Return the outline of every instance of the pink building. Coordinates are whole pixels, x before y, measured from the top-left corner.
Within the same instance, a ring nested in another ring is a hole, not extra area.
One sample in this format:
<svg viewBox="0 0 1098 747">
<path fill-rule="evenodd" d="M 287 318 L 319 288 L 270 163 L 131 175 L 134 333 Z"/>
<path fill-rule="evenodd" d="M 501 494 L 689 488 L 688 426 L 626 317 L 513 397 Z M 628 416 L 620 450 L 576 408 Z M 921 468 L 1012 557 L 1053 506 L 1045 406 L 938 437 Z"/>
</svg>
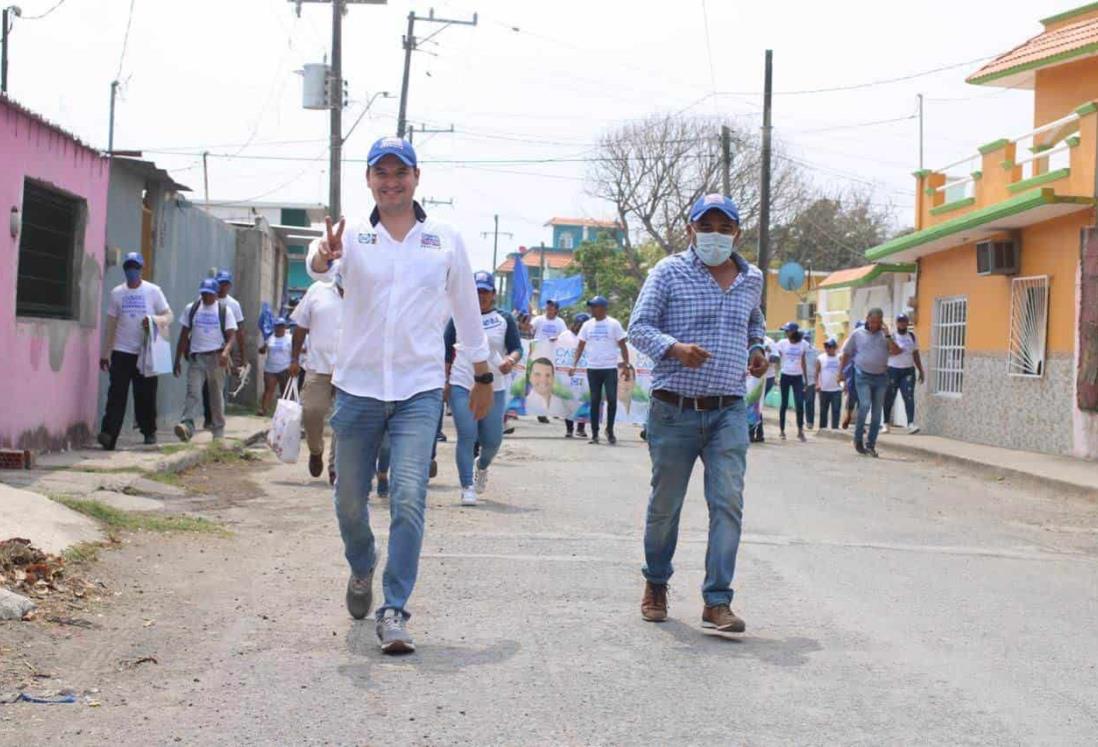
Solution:
<svg viewBox="0 0 1098 747">
<path fill-rule="evenodd" d="M 0 213 L 5 219 L 0 228 L 0 348 L 3 352 L 2 399 L 0 403 L 0 446 L 56 450 L 87 442 L 96 431 L 101 288 L 103 274 L 109 169 L 107 159 L 71 135 L 10 100 L 0 96 Z"/>
</svg>

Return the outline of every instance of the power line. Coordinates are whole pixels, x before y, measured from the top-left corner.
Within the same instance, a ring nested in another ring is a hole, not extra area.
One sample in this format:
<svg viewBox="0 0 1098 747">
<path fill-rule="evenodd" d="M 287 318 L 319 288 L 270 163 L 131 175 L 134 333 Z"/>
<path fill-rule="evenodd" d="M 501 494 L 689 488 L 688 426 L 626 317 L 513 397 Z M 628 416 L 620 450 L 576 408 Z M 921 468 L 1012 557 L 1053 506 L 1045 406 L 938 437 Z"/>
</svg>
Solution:
<svg viewBox="0 0 1098 747">
<path fill-rule="evenodd" d="M 800 135 L 829 132 L 888 124 L 904 121 L 909 121 L 918 117 L 915 113 L 905 116 L 873 121 L 846 124 L 806 130 L 801 130 L 791 129 L 787 131 Z"/>
<path fill-rule="evenodd" d="M 114 80 L 117 81 L 120 79 L 128 45 L 128 40 L 130 33 L 134 12 L 135 0 L 130 0 L 127 22 L 123 40 L 122 47 L 117 70 Z"/>
<path fill-rule="evenodd" d="M 67 0 L 59 0 L 55 4 L 46 11 L 38 15 L 32 16 L 21 16 L 22 20 L 38 20 L 47 17 L 63 5 L 64 5 Z"/>
</svg>

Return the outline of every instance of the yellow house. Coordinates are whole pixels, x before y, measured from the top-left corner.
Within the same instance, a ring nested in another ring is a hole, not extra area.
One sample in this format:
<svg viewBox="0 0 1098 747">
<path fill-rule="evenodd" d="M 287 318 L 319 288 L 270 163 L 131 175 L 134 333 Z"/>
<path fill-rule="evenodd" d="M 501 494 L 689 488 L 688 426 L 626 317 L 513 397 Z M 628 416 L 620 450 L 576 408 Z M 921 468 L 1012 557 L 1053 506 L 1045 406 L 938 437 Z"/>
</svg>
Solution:
<svg viewBox="0 0 1098 747">
<path fill-rule="evenodd" d="M 825 271 L 806 271 L 803 287 L 797 291 L 787 291 L 779 284 L 779 269 L 770 269 L 768 275 L 766 317 L 768 330 L 772 336 L 781 337 L 780 328 L 790 321 L 795 321 L 804 328 L 810 330 L 814 328 L 814 312 L 817 300 L 816 289 L 829 274 Z"/>
<path fill-rule="evenodd" d="M 915 265 L 880 263 L 831 272 L 817 287 L 817 342 L 819 347 L 826 338 L 835 338 L 841 345 L 858 320 L 863 320 L 870 308 L 881 308 L 887 321 L 902 313 L 912 314 L 912 301 L 915 291 Z"/>
<path fill-rule="evenodd" d="M 1098 156 L 1098 2 L 1042 20 L 1044 31 L 985 65 L 967 79 L 969 83 L 1034 90 L 1033 130 L 1017 137 L 992 140 L 964 160 L 939 168 L 917 172 L 916 231 L 866 251 L 870 262 L 917 263 L 916 324 L 928 376 L 918 393 L 917 420 L 927 432 L 963 440 L 1094 459 L 1098 455 L 1098 240 L 1093 236 Z"/>
</svg>

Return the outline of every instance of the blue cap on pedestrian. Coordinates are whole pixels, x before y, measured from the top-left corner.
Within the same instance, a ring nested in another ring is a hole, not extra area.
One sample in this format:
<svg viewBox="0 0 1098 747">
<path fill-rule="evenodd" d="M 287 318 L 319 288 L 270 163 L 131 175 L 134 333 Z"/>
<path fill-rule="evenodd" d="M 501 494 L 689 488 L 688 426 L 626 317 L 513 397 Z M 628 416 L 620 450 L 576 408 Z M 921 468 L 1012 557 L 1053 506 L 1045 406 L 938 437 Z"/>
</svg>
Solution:
<svg viewBox="0 0 1098 747">
<path fill-rule="evenodd" d="M 124 269 L 129 265 L 135 265 L 139 268 L 143 268 L 144 264 L 143 256 L 138 252 L 129 252 L 124 255 L 122 266 Z"/>
<path fill-rule="evenodd" d="M 217 273 L 215 278 L 218 284 L 228 283 L 232 285 L 233 279 L 232 273 L 227 270 L 222 269 Z"/>
<path fill-rule="evenodd" d="M 800 329 L 798 323 L 791 321 L 782 327 L 782 330 L 786 332 L 796 332 Z"/>
<path fill-rule="evenodd" d="M 837 347 L 837 341 L 834 337 L 827 339 L 824 343 L 825 347 Z"/>
<path fill-rule="evenodd" d="M 206 278 L 201 281 L 199 288 L 200 294 L 210 294 L 217 295 L 219 291 L 218 284 L 214 278 Z"/>
<path fill-rule="evenodd" d="M 285 317 L 279 316 L 274 321 L 274 327 L 283 326 L 287 326 L 287 321 Z"/>
<path fill-rule="evenodd" d="M 495 288 L 494 278 L 491 272 L 483 271 L 478 271 L 474 273 L 474 279 L 476 287 L 479 290 L 494 292 Z"/>
<path fill-rule="evenodd" d="M 907 314 L 901 313 L 896 317 L 896 321 L 899 322 L 903 321 L 904 322 L 908 322 L 909 318 Z"/>
<path fill-rule="evenodd" d="M 712 193 L 701 197 L 696 201 L 691 209 L 689 218 L 690 222 L 695 222 L 710 210 L 718 210 L 739 224 L 740 218 L 738 208 L 732 199 L 718 193 Z"/>
<path fill-rule="evenodd" d="M 574 322 L 580 324 L 584 323 L 592 317 L 589 314 L 582 312 L 575 315 Z"/>
<path fill-rule="evenodd" d="M 605 297 L 601 295 L 597 295 L 589 300 L 586 304 L 590 307 L 608 307 L 608 301 Z"/>
<path fill-rule="evenodd" d="M 383 137 L 374 142 L 368 154 L 367 161 L 369 166 L 373 166 L 387 155 L 393 155 L 400 159 L 404 164 L 413 168 L 417 166 L 417 158 L 416 153 L 411 143 L 401 137 Z"/>
<path fill-rule="evenodd" d="M 559 303 L 556 299 L 552 298 L 548 298 L 545 302 L 546 307 L 551 304 L 559 309 Z"/>
</svg>

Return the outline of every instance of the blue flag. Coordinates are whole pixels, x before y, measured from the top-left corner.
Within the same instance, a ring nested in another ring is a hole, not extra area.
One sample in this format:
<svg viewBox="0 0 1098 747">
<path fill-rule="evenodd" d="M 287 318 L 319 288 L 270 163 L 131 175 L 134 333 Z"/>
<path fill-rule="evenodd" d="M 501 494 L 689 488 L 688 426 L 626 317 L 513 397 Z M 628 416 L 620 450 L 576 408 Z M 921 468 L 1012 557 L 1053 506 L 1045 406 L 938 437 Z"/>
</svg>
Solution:
<svg viewBox="0 0 1098 747">
<path fill-rule="evenodd" d="M 532 293 L 528 272 L 520 254 L 514 254 L 514 268 L 512 280 L 512 309 L 516 309 L 522 312 L 528 312 Z"/>
<path fill-rule="evenodd" d="M 572 305 L 581 299 L 584 293 L 584 279 L 581 274 L 572 276 L 545 280 L 542 285 L 540 297 L 540 304 L 543 309 L 546 301 L 551 299 L 557 301 L 559 308 L 565 308 Z"/>
</svg>

